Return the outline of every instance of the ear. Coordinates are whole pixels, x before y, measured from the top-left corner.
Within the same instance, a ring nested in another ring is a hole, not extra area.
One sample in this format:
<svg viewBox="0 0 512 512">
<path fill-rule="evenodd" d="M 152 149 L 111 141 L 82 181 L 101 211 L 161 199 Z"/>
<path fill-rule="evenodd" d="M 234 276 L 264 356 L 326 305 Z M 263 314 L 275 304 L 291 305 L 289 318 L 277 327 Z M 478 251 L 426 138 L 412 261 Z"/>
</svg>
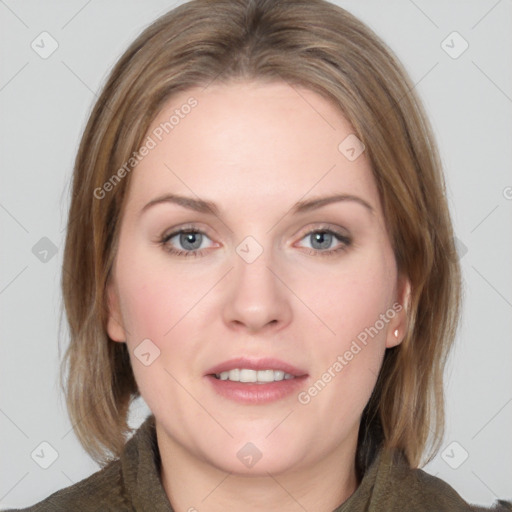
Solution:
<svg viewBox="0 0 512 512">
<path fill-rule="evenodd" d="M 395 312 L 395 316 L 389 321 L 386 339 L 386 348 L 390 348 L 399 345 L 405 337 L 408 327 L 408 318 L 409 304 L 411 289 L 410 279 L 402 273 L 397 280 L 397 289 L 396 300 L 392 306 L 392 310 Z"/>
<path fill-rule="evenodd" d="M 126 342 L 126 334 L 123 326 L 121 313 L 119 305 L 119 298 L 117 290 L 112 280 L 111 279 L 107 285 L 107 303 L 108 310 L 107 331 L 109 336 L 113 341 L 120 342 Z"/>
</svg>

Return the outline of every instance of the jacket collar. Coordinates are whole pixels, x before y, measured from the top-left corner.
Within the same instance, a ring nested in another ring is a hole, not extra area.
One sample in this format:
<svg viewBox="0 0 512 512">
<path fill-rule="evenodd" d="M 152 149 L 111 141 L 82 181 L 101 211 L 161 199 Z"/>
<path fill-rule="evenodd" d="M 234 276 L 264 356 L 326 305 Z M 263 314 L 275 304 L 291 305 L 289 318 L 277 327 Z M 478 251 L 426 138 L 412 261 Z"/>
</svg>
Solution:
<svg viewBox="0 0 512 512">
<path fill-rule="evenodd" d="M 128 500 L 136 512 L 173 512 L 172 508 L 164 489 L 160 477 L 161 460 L 157 444 L 155 418 L 152 413 L 141 425 L 132 438 L 128 441 L 120 458 L 123 478 Z"/>
<path fill-rule="evenodd" d="M 412 511 L 425 510 L 425 499 L 428 504 L 445 505 L 433 508 L 454 511 L 468 511 L 468 504 L 446 483 L 420 470 L 411 469 L 403 456 L 398 452 L 381 448 L 367 469 L 357 489 L 345 502 L 336 508 L 333 512 L 370 512 L 382 510 L 401 510 L 405 508 Z M 139 512 L 173 512 L 172 508 L 160 479 L 161 461 L 157 443 L 155 418 L 152 414 L 147 417 L 133 436 L 126 444 L 120 460 L 125 497 L 133 509 Z M 469 509 L 476 511 L 490 510 L 478 507 Z M 492 510 L 512 510 L 512 504 L 508 508 L 500 508 Z"/>
</svg>

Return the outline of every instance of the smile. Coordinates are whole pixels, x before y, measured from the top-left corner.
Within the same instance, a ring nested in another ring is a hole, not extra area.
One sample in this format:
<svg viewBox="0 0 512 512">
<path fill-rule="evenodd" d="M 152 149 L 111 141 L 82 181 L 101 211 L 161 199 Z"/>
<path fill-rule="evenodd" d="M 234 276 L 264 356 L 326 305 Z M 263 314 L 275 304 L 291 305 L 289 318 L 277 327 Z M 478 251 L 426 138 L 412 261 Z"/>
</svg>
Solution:
<svg viewBox="0 0 512 512">
<path fill-rule="evenodd" d="M 295 379 L 294 375 L 285 372 L 281 370 L 266 369 L 264 370 L 240 369 L 239 368 L 215 374 L 216 378 L 224 381 L 227 380 L 235 382 L 250 383 L 262 383 L 276 382 L 284 380 Z"/>
</svg>

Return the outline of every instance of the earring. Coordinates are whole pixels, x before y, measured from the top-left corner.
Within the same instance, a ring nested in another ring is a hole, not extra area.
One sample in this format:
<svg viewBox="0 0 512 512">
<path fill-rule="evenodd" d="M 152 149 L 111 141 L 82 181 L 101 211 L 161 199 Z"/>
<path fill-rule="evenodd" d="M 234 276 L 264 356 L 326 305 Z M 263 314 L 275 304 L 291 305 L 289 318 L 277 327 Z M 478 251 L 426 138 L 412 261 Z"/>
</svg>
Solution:
<svg viewBox="0 0 512 512">
<path fill-rule="evenodd" d="M 395 329 L 394 334 L 394 335 L 397 339 L 399 335 L 399 333 L 398 329 Z"/>
</svg>

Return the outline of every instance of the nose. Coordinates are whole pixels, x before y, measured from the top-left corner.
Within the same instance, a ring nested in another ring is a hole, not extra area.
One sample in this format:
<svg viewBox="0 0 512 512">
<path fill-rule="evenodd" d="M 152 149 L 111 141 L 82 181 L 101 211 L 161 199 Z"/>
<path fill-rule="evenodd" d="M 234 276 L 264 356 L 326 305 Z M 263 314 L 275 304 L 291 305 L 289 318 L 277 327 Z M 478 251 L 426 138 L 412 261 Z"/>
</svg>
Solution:
<svg viewBox="0 0 512 512">
<path fill-rule="evenodd" d="M 279 272 L 269 251 L 264 251 L 255 261 L 248 263 L 236 254 L 234 256 L 234 267 L 227 277 L 228 284 L 225 288 L 226 294 L 224 298 L 223 319 L 230 329 L 252 333 L 270 330 L 276 331 L 280 330 L 290 323 L 292 316 L 290 300 L 290 292 L 279 278 Z"/>
</svg>

